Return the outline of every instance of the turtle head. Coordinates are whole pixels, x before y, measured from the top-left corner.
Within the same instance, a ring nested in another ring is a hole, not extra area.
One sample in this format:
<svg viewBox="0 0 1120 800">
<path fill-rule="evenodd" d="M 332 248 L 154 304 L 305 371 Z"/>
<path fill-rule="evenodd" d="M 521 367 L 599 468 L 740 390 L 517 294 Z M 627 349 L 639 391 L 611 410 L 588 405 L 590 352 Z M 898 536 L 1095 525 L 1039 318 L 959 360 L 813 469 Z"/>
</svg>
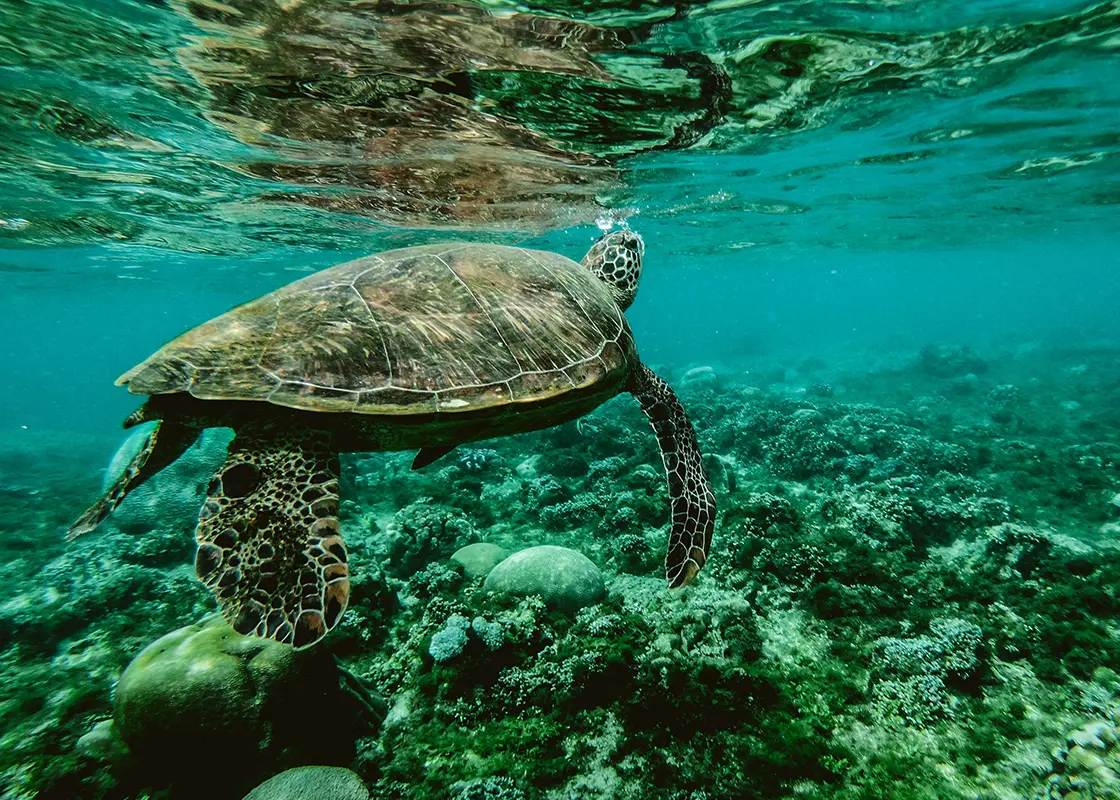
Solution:
<svg viewBox="0 0 1120 800">
<path fill-rule="evenodd" d="M 584 258 L 581 263 L 608 286 L 619 307 L 624 310 L 630 306 L 636 295 L 642 270 L 642 259 L 644 252 L 644 242 L 638 234 L 627 228 L 606 233 L 598 239 Z"/>
</svg>

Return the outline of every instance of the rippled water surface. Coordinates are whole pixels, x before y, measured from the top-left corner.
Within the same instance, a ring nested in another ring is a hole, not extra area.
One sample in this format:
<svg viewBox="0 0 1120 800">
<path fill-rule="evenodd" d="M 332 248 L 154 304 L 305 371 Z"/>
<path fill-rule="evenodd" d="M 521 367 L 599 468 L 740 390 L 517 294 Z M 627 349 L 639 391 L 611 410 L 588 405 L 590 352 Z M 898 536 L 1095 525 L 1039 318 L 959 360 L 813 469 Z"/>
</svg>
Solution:
<svg viewBox="0 0 1120 800">
<path fill-rule="evenodd" d="M 1118 11 L 1113 3 L 879 2 L 545 3 L 221 2 L 7 2 L 0 6 L 0 156 L 4 247 L 136 243 L 183 252 L 258 255 L 281 249 L 364 249 L 462 230 L 506 239 L 591 221 L 601 215 L 633 216 L 673 236 L 672 252 L 693 256 L 795 242 L 847 248 L 900 248 L 1006 242 L 1052 231 L 1078 237 L 1117 219 Z"/>
</svg>

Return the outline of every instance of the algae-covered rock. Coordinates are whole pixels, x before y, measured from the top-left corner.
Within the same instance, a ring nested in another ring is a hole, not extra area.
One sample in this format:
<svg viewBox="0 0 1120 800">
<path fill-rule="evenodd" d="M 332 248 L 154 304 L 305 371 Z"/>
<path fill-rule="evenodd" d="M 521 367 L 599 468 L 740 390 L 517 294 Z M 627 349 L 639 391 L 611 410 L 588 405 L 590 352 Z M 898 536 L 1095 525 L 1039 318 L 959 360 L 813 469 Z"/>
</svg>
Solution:
<svg viewBox="0 0 1120 800">
<path fill-rule="evenodd" d="M 346 768 L 323 766 L 307 766 L 288 770 L 269 779 L 251 791 L 243 800 L 368 800 L 369 793 L 359 776 Z"/>
<path fill-rule="evenodd" d="M 95 724 L 91 730 L 79 738 L 75 745 L 75 751 L 86 757 L 103 761 L 115 761 L 122 757 L 126 752 L 122 742 L 117 734 L 112 720 L 102 720 Z"/>
<path fill-rule="evenodd" d="M 502 548 L 496 545 L 488 543 L 474 543 L 461 548 L 450 557 L 451 562 L 460 566 L 467 577 L 473 579 L 480 579 L 486 577 L 493 568 L 507 557 L 508 553 Z"/>
<path fill-rule="evenodd" d="M 338 711 L 342 703 L 335 664 L 326 649 L 299 651 L 271 640 L 239 635 L 215 615 L 202 622 L 176 630 L 149 645 L 125 669 L 117 685 L 114 698 L 115 729 L 137 759 L 153 774 L 170 781 L 193 778 L 190 773 L 219 754 L 225 764 L 236 764 L 243 775 L 254 776 L 257 769 L 281 757 L 344 763 L 353 749 Z M 333 735 L 324 737 L 322 728 L 329 723 Z"/>
<path fill-rule="evenodd" d="M 1091 720 L 1067 734 L 1066 741 L 1067 748 L 1056 748 L 1053 753 L 1053 767 L 1056 773 L 1051 776 L 1049 781 L 1052 792 L 1047 797 L 1078 798 L 1090 798 L 1104 800 L 1115 800 L 1120 797 L 1120 727 L 1116 723 L 1120 718 L 1120 714 L 1113 706 L 1104 717 Z"/>
<path fill-rule="evenodd" d="M 526 549 L 513 554 L 493 568 L 483 585 L 488 592 L 521 596 L 539 595 L 549 606 L 570 611 L 598 602 L 606 593 L 601 571 L 592 561 L 579 552 L 563 547 L 545 545 Z"/>
<path fill-rule="evenodd" d="M 692 387 L 713 390 L 719 390 L 721 383 L 720 375 L 710 366 L 704 365 L 691 368 L 684 373 L 680 380 L 681 387 Z"/>
</svg>

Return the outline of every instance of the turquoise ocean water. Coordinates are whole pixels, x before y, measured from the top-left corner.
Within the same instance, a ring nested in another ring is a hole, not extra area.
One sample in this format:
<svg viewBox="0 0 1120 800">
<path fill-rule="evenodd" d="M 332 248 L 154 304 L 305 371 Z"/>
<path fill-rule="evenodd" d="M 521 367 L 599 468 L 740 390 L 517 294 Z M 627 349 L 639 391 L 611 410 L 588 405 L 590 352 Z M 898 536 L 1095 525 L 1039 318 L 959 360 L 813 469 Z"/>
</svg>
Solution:
<svg viewBox="0 0 1120 800">
<path fill-rule="evenodd" d="M 377 0 L 102 0 L 83 4 L 0 1 L 0 532 L 0 798 L 242 797 L 269 776 L 307 765 L 346 767 L 358 776 L 313 775 L 314 794 L 263 793 L 253 797 L 500 798 L 1111 798 L 1120 794 L 1120 6 L 1064 0 L 596 2 L 381 2 Z M 412 452 L 343 457 L 341 527 L 350 549 L 351 607 L 338 629 L 309 651 L 271 650 L 217 626 L 213 596 L 194 578 L 194 523 L 228 439 L 207 439 L 126 502 L 98 531 L 67 545 L 65 529 L 99 494 L 138 400 L 112 381 L 174 336 L 231 308 L 333 264 L 396 247 L 464 240 L 553 250 L 579 261 L 601 231 L 627 224 L 646 241 L 641 291 L 627 313 L 642 359 L 676 389 L 695 427 L 720 509 L 708 564 L 690 588 L 670 594 L 661 578 L 669 509 L 656 444 L 634 400 L 616 397 L 576 424 L 463 447 L 420 472 L 408 470 Z M 570 607 L 527 589 L 502 593 L 450 556 L 479 542 L 513 553 L 543 544 L 581 552 L 602 589 Z M 156 649 L 180 659 L 121 678 L 133 658 L 159 637 L 206 619 L 211 627 Z"/>
</svg>

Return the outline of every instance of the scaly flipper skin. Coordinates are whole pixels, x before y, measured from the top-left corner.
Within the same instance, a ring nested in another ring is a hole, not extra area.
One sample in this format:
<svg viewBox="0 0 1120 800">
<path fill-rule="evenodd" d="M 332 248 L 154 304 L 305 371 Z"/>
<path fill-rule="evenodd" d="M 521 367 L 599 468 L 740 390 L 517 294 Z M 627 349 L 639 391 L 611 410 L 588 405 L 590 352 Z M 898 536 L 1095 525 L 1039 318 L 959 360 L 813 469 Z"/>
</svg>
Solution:
<svg viewBox="0 0 1120 800">
<path fill-rule="evenodd" d="M 712 538 L 716 509 L 714 493 L 705 470 L 694 430 L 679 400 L 668 385 L 644 365 L 639 364 L 633 373 L 630 389 L 650 421 L 658 440 L 669 485 L 672 519 L 666 562 L 666 576 L 671 589 L 683 588 L 698 574 L 706 560 Z"/>
<path fill-rule="evenodd" d="M 215 594 L 224 616 L 238 632 L 269 638 L 301 648 L 315 643 L 337 624 L 347 606 L 349 591 L 349 571 L 338 519 L 339 463 L 329 434 L 257 421 L 238 428 L 227 459 L 211 483 L 197 528 L 196 574 Z"/>
<path fill-rule="evenodd" d="M 145 444 L 101 498 L 75 521 L 68 530 L 66 538 L 69 541 L 93 531 L 113 512 L 130 492 L 177 459 L 195 441 L 200 431 L 196 428 L 162 420 L 157 422 Z"/>
</svg>

